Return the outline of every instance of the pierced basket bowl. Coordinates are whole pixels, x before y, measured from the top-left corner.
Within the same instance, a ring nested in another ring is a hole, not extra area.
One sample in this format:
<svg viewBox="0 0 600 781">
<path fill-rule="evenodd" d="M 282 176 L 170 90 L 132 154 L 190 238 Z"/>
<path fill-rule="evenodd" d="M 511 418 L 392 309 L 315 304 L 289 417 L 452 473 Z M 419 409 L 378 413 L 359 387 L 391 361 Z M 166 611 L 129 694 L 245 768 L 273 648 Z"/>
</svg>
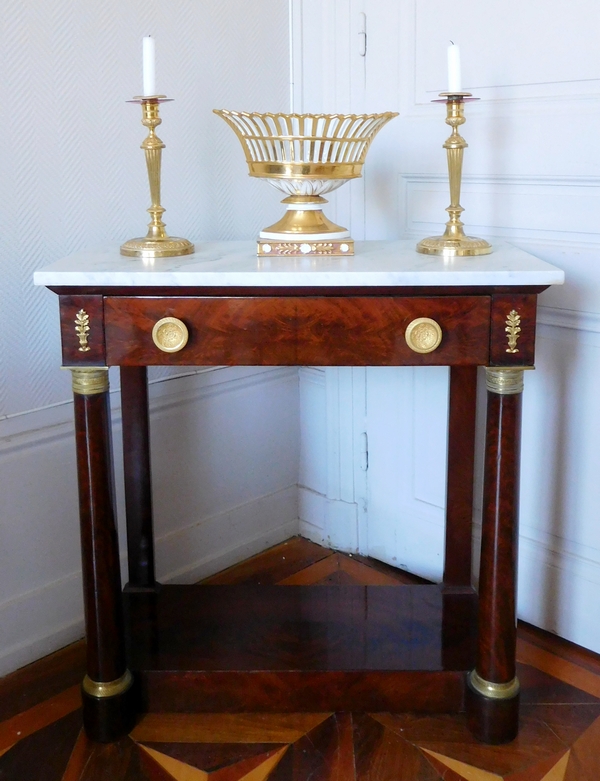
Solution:
<svg viewBox="0 0 600 781">
<path fill-rule="evenodd" d="M 360 177 L 369 146 L 380 129 L 397 114 L 393 112 L 374 114 L 299 114 L 242 112 L 215 110 L 233 129 L 242 144 L 251 176 L 265 178 L 288 195 L 321 195 L 339 187 L 345 180 Z"/>
</svg>

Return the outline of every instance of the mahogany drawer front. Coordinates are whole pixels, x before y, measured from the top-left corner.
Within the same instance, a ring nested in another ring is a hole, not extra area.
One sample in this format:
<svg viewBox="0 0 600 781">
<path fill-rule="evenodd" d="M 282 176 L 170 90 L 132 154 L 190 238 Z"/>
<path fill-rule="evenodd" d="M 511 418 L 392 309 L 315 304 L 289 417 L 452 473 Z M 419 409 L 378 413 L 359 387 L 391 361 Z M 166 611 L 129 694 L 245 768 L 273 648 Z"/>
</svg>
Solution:
<svg viewBox="0 0 600 781">
<path fill-rule="evenodd" d="M 450 365 L 487 364 L 489 357 L 490 310 L 491 300 L 489 296 L 401 298 L 385 297 L 242 297 L 238 298 L 202 297 L 165 298 L 107 296 L 104 305 L 106 356 L 108 365 Z M 405 330 L 412 321 L 423 316 L 439 323 L 442 337 L 440 345 L 433 352 L 422 354 L 413 351 L 406 342 Z M 164 352 L 155 345 L 152 334 L 155 324 L 164 317 L 174 317 L 184 322 L 189 334 L 187 344 L 178 352 Z"/>
</svg>

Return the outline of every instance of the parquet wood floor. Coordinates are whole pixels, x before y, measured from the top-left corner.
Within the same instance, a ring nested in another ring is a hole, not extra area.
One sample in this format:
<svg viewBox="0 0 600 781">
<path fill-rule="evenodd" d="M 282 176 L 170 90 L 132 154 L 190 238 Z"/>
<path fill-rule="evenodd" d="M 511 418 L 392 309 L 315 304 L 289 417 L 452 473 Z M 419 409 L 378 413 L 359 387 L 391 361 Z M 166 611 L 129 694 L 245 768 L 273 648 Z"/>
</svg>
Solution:
<svg viewBox="0 0 600 781">
<path fill-rule="evenodd" d="M 84 673 L 84 645 L 79 642 L 0 681 L 0 781 L 439 781 L 600 781 L 600 657 L 524 624 L 520 627 L 518 644 L 519 676 L 522 684 L 521 731 L 512 744 L 492 747 L 477 743 L 468 733 L 464 716 L 372 713 L 230 714 L 182 714 L 154 713 L 143 716 L 131 734 L 116 744 L 104 745 L 90 743 L 82 732 L 78 684 Z M 211 583 L 255 583 L 289 585 L 350 583 L 382 585 L 414 583 L 420 580 L 372 560 L 332 552 L 298 537 L 209 579 Z"/>
</svg>

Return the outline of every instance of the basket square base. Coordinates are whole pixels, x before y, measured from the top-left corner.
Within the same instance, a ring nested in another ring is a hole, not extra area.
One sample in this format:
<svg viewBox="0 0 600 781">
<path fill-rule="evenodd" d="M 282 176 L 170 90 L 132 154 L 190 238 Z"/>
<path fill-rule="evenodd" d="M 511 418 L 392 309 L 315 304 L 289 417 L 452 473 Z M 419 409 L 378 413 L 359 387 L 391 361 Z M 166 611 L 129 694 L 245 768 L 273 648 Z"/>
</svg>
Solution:
<svg viewBox="0 0 600 781">
<path fill-rule="evenodd" d="M 261 257 L 284 256 L 349 256 L 354 255 L 354 241 L 350 239 L 327 241 L 322 240 L 310 241 L 305 240 L 291 241 L 281 241 L 258 239 L 257 244 L 257 255 Z"/>
</svg>

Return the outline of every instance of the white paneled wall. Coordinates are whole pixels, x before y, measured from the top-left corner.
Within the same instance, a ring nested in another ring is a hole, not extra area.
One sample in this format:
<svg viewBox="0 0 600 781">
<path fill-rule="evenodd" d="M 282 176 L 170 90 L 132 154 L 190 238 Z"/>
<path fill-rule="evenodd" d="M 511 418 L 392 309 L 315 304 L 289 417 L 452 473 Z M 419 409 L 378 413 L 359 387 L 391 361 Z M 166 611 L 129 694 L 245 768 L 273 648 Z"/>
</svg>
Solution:
<svg viewBox="0 0 600 781">
<path fill-rule="evenodd" d="M 464 1 L 458 5 L 436 0 L 296 0 L 295 50 L 297 106 L 310 111 L 397 111 L 401 113 L 375 140 L 368 154 L 362 184 L 340 189 L 330 208 L 332 218 L 350 227 L 355 238 L 420 238 L 441 233 L 449 200 L 444 140 L 449 135 L 444 106 L 430 101 L 446 88 L 446 47 L 450 39 L 462 46 L 463 86 L 482 100 L 468 104 L 462 133 L 470 145 L 465 154 L 462 199 L 468 233 L 515 244 L 565 270 L 567 283 L 540 294 L 536 372 L 526 375 L 522 464 L 519 612 L 526 619 L 600 652 L 599 603 L 600 560 L 598 468 L 600 464 L 600 161 L 600 50 L 597 45 L 600 9 L 592 0 L 578 0 L 567 7 L 556 0 L 523 4 L 513 0 Z M 440 578 L 442 565 L 446 388 L 443 370 L 368 369 L 360 396 L 366 411 L 361 423 L 353 412 L 358 400 L 344 401 L 331 417 L 329 396 L 341 375 L 323 371 L 320 416 L 326 415 L 327 451 L 319 457 L 327 464 L 333 443 L 354 438 L 355 458 L 359 457 L 361 435 L 367 433 L 369 467 L 365 481 L 349 468 L 345 479 L 354 481 L 354 503 L 366 507 L 359 524 L 359 550 L 430 577 Z M 358 39 L 361 12 L 366 14 L 367 56 L 360 57 Z M 302 516 L 301 529 L 318 537 L 309 517 Z M 337 543 L 351 549 L 355 539 L 353 531 Z M 330 495 L 320 482 L 323 501 Z M 480 542 L 476 525 L 474 546 Z"/>
<path fill-rule="evenodd" d="M 0 31 L 0 92 L 3 105 L 0 190 L 0 619 L 0 675 L 82 635 L 82 611 L 70 373 L 61 371 L 57 296 L 32 284 L 33 271 L 71 252 L 119 243 L 147 231 L 149 195 L 142 143 L 141 107 L 125 102 L 141 91 L 141 38 L 151 33 L 157 41 L 157 89 L 175 100 L 162 106 L 159 134 L 167 146 L 163 155 L 163 203 L 168 231 L 197 241 L 248 238 L 280 215 L 279 198 L 274 190 L 249 177 L 239 141 L 211 109 L 286 110 L 289 102 L 288 8 L 281 0 L 262 0 L 259 5 L 236 0 L 170 0 L 106 0 L 100 3 L 59 0 L 5 0 Z M 297 532 L 298 386 L 296 370 L 219 369 L 207 372 L 151 370 L 152 419 L 158 568 L 161 579 L 189 579 L 208 574 Z M 120 488 L 118 393 L 113 393 L 117 482 Z M 118 391 L 118 373 L 111 386 Z"/>
</svg>

